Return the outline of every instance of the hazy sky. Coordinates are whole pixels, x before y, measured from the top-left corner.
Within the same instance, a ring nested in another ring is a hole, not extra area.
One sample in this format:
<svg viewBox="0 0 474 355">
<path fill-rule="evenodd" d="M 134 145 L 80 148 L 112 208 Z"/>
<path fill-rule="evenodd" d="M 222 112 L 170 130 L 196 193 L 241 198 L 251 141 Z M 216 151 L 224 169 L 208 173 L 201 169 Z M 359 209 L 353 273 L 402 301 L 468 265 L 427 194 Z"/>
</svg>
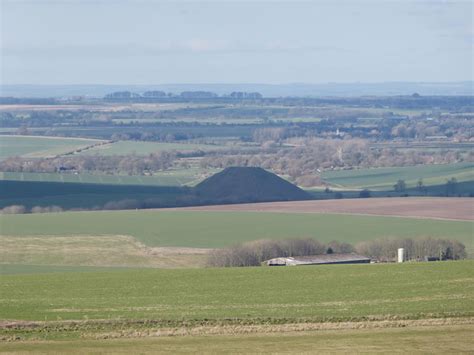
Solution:
<svg viewBox="0 0 474 355">
<path fill-rule="evenodd" d="M 140 84 L 185 83 L 290 83 L 413 81 L 456 81 L 473 80 L 473 6 L 471 1 L 358 1 L 228 1 L 76 0 L 1 0 L 1 80 L 3 84 Z"/>
</svg>

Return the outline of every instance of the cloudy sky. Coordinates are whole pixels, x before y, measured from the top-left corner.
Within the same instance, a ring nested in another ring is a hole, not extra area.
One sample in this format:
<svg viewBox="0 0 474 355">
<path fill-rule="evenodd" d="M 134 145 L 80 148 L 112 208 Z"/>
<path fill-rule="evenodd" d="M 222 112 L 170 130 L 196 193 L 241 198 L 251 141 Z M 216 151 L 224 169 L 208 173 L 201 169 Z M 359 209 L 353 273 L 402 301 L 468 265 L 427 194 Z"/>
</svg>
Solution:
<svg viewBox="0 0 474 355">
<path fill-rule="evenodd" d="M 383 1 L 337 1 L 231 1 L 75 0 L 1 0 L 1 84 L 151 84 L 174 83 L 295 83 L 417 81 L 456 81 L 473 80 L 473 6 L 471 1 Z"/>
</svg>

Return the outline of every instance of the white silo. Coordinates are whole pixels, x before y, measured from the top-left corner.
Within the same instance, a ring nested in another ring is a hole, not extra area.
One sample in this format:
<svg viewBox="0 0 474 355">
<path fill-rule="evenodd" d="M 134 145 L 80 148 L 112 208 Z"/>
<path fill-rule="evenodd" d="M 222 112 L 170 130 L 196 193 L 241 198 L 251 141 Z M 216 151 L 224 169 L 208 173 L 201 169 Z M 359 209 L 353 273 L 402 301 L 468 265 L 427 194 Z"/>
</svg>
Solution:
<svg viewBox="0 0 474 355">
<path fill-rule="evenodd" d="M 398 263 L 400 263 L 404 262 L 404 248 L 398 248 Z"/>
</svg>

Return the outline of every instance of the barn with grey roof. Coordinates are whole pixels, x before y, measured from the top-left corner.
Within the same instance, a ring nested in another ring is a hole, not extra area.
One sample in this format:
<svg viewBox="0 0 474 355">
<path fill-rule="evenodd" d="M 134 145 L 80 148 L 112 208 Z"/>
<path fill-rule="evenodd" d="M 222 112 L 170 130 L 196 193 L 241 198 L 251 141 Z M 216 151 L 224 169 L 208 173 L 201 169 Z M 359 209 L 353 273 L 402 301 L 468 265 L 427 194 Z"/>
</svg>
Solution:
<svg viewBox="0 0 474 355">
<path fill-rule="evenodd" d="M 353 253 L 348 253 L 344 254 L 327 254 L 307 256 L 281 257 L 270 259 L 264 262 L 265 265 L 270 266 L 288 266 L 311 265 L 340 264 L 359 264 L 370 263 L 371 259 L 364 256 Z"/>
</svg>

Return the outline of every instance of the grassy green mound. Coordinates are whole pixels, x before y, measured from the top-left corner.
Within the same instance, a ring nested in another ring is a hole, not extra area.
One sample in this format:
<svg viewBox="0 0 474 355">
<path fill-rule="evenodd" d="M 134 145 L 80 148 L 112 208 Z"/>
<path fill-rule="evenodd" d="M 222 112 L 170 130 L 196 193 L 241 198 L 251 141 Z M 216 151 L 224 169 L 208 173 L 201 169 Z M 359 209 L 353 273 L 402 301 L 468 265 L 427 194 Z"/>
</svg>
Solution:
<svg viewBox="0 0 474 355">
<path fill-rule="evenodd" d="M 195 188 L 196 193 L 206 199 L 224 202 L 248 202 L 271 201 L 285 201 L 311 199 L 310 195 L 296 186 L 272 173 L 261 168 L 253 167 L 229 167 L 220 172 L 215 174 L 198 184 Z"/>
</svg>

